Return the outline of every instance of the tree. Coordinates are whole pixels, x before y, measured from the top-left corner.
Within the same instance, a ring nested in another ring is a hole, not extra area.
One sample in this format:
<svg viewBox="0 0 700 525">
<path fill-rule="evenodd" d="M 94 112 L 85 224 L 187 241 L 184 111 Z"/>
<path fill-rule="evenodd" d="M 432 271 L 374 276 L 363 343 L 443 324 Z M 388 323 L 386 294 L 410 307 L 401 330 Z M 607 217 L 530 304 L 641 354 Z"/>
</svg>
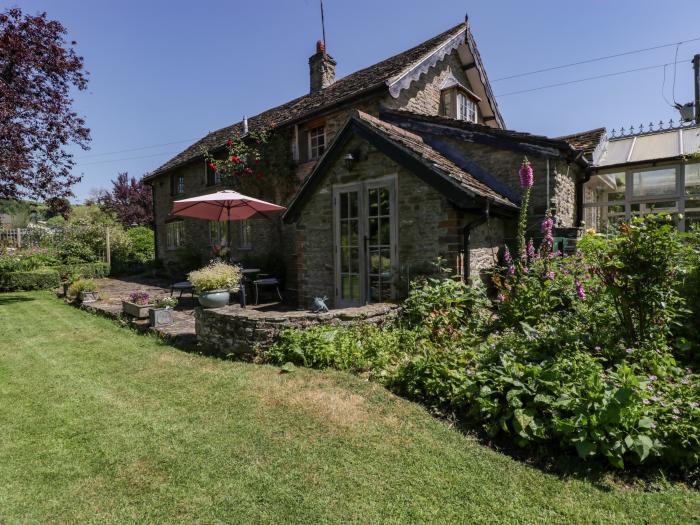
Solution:
<svg viewBox="0 0 700 525">
<path fill-rule="evenodd" d="M 142 180 L 137 180 L 132 176 L 130 180 L 127 172 L 117 174 L 117 178 L 111 181 L 113 186 L 110 192 L 106 192 L 99 197 L 98 203 L 105 211 L 114 213 L 122 224 L 126 227 L 136 224 L 140 225 L 153 226 L 152 193 L 150 186 L 144 184 Z"/>
<path fill-rule="evenodd" d="M 74 50 L 75 42 L 65 42 L 66 29 L 61 23 L 48 19 L 45 12 L 34 16 L 26 15 L 18 8 L 12 8 L 0 13 L 0 198 L 30 198 L 41 200 L 52 197 L 63 197 L 71 195 L 70 187 L 81 179 L 70 172 L 74 164 L 73 157 L 66 149 L 69 144 L 75 144 L 87 150 L 90 135 L 84 121 L 72 109 L 71 89 L 85 90 L 87 86 L 87 74 L 83 68 L 83 60 Z"/>
<path fill-rule="evenodd" d="M 53 197 L 46 200 L 45 204 L 47 208 L 46 213 L 46 218 L 48 219 L 56 216 L 60 216 L 64 219 L 68 219 L 70 215 L 71 211 L 71 207 L 70 203 L 67 198 L 59 197 Z"/>
</svg>

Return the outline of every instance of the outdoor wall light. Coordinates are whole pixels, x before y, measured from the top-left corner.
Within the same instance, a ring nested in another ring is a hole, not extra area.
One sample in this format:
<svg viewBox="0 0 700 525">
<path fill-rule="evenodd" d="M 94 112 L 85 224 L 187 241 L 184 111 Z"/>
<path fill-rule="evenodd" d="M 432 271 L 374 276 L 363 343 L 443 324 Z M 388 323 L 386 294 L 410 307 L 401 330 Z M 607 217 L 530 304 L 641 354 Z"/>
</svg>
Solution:
<svg viewBox="0 0 700 525">
<path fill-rule="evenodd" d="M 351 170 L 354 164 L 355 158 L 352 153 L 347 153 L 344 157 L 345 165 L 348 170 Z"/>
</svg>

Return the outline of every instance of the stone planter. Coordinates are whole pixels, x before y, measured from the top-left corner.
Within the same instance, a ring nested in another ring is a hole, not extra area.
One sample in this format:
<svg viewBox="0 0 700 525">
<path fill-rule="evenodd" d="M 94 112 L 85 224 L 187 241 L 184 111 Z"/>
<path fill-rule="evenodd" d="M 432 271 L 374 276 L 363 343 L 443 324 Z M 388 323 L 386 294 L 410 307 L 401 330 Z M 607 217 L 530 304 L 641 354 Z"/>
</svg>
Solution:
<svg viewBox="0 0 700 525">
<path fill-rule="evenodd" d="M 149 317 L 149 309 L 153 308 L 153 304 L 141 305 L 133 303 L 128 301 L 122 300 L 122 308 L 123 312 L 129 315 L 138 319 L 141 319 Z"/>
<path fill-rule="evenodd" d="M 83 291 L 79 292 L 79 298 L 80 302 L 84 303 L 88 303 L 95 302 L 98 300 L 98 292 L 94 291 Z"/>
<path fill-rule="evenodd" d="M 230 293 L 226 290 L 212 290 L 210 291 L 204 291 L 200 292 L 198 297 L 200 305 L 204 308 L 220 308 L 228 305 L 230 298 Z"/>
<path fill-rule="evenodd" d="M 173 323 L 172 308 L 151 308 L 148 312 L 149 319 L 151 327 L 169 325 Z"/>
</svg>

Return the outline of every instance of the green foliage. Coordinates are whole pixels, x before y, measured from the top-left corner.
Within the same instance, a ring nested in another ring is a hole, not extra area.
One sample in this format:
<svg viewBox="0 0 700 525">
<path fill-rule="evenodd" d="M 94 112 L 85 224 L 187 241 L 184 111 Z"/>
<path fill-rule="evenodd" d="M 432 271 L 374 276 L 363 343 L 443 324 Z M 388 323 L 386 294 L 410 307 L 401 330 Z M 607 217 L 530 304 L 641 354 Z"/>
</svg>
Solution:
<svg viewBox="0 0 700 525">
<path fill-rule="evenodd" d="M 178 299 L 174 297 L 168 296 L 157 298 L 154 303 L 155 308 L 175 308 L 178 304 Z"/>
<path fill-rule="evenodd" d="M 76 296 L 83 292 L 96 292 L 98 289 L 97 284 L 93 280 L 89 279 L 78 279 L 70 285 L 68 292 L 69 296 Z"/>
<path fill-rule="evenodd" d="M 468 285 L 461 281 L 450 278 L 439 259 L 436 265 L 439 269 L 437 276 L 421 278 L 413 282 L 409 295 L 402 305 L 402 319 L 408 327 L 425 331 L 431 339 L 442 341 L 480 335 L 490 316 L 485 291 L 480 287 Z"/>
<path fill-rule="evenodd" d="M 0 272 L 0 291 L 43 290 L 58 288 L 60 282 L 59 275 L 56 270 L 48 268 L 42 268 L 23 271 Z"/>
<path fill-rule="evenodd" d="M 404 330 L 382 330 L 372 325 L 360 324 L 348 328 L 332 327 L 313 327 L 306 330 L 287 330 L 282 333 L 278 341 L 268 349 L 260 352 L 259 360 L 280 363 L 290 362 L 297 365 L 321 369 L 328 368 L 358 372 L 366 371 L 380 363 L 386 363 L 399 349 L 413 344 L 416 338 L 412 332 Z"/>
<path fill-rule="evenodd" d="M 154 233 L 152 229 L 144 226 L 136 226 L 138 227 L 129 228 L 126 232 L 127 239 L 129 240 L 129 259 L 139 263 L 144 264 L 152 262 L 155 256 Z"/>
<path fill-rule="evenodd" d="M 633 218 L 631 223 L 621 225 L 617 236 L 602 242 L 590 238 L 583 241 L 582 246 L 596 276 L 602 281 L 607 298 L 613 303 L 624 338 L 629 346 L 650 341 L 661 341 L 666 338 L 684 310 L 684 303 L 679 291 L 679 272 L 683 272 L 689 253 L 670 215 L 662 214 Z"/>
</svg>

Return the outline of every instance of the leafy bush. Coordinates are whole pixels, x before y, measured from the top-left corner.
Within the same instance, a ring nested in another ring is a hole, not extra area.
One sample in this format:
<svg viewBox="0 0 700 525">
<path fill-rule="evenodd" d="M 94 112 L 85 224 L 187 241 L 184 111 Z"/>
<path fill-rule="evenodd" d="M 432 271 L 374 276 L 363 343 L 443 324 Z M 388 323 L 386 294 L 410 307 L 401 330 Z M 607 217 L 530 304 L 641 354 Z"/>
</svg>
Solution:
<svg viewBox="0 0 700 525">
<path fill-rule="evenodd" d="M 59 275 L 56 270 L 47 268 L 43 268 L 34 270 L 9 272 L 0 273 L 0 290 L 5 291 L 36 290 L 54 289 L 58 287 L 60 283 Z"/>
<path fill-rule="evenodd" d="M 154 238 L 154 232 L 149 228 L 142 226 L 139 226 L 126 229 L 126 236 L 129 241 L 129 249 L 128 258 L 133 261 L 142 264 L 146 264 L 152 261 L 155 257 Z"/>
<path fill-rule="evenodd" d="M 241 277 L 240 268 L 220 261 L 215 261 L 201 269 L 193 271 L 188 274 L 188 279 L 197 291 L 201 292 L 219 290 L 230 290 L 234 288 L 239 284 Z"/>
<path fill-rule="evenodd" d="M 108 264 L 103 262 L 96 262 L 94 263 L 70 264 L 59 265 L 54 267 L 61 275 L 76 275 L 85 278 L 103 278 L 108 276 L 110 272 L 110 268 Z"/>
<path fill-rule="evenodd" d="M 375 326 L 363 323 L 350 327 L 330 327 L 326 326 L 314 327 L 304 330 L 287 330 L 283 332 L 277 342 L 259 355 L 259 360 L 280 363 L 290 362 L 297 365 L 321 369 L 328 368 L 357 372 L 366 371 L 373 367 L 384 364 L 400 349 L 413 344 L 415 337 L 411 331 L 403 330 L 381 330 Z"/>
<path fill-rule="evenodd" d="M 684 270 L 689 253 L 670 215 L 660 214 L 633 218 L 629 224 L 622 224 L 616 237 L 604 240 L 588 237 L 581 244 L 592 264 L 593 271 L 602 281 L 607 298 L 613 303 L 626 344 L 632 345 L 651 340 L 665 340 L 684 309 L 683 299 L 679 293 L 679 272 Z"/>
<path fill-rule="evenodd" d="M 83 292 L 96 292 L 98 289 L 97 284 L 93 280 L 89 279 L 79 279 L 72 283 L 69 288 L 68 293 L 71 296 L 76 296 Z"/>
<path fill-rule="evenodd" d="M 478 335 L 489 318 L 488 301 L 484 290 L 449 277 L 445 270 L 441 268 L 441 260 L 436 264 L 440 270 L 437 276 L 421 278 L 413 282 L 409 295 L 402 305 L 402 317 L 407 326 L 424 330 L 435 340 L 443 340 Z"/>
</svg>

